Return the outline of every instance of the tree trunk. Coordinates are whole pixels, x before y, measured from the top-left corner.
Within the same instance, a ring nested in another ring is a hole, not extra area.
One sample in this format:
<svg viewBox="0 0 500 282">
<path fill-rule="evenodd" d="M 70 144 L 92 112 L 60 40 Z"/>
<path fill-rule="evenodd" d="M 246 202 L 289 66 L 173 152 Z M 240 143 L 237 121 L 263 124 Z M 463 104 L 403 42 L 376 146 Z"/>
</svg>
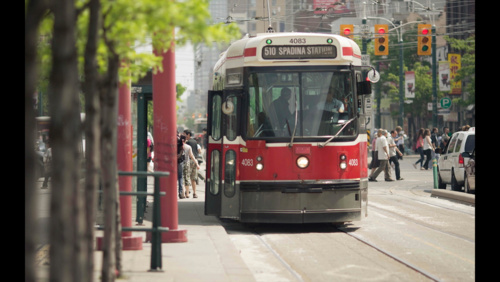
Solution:
<svg viewBox="0 0 500 282">
<path fill-rule="evenodd" d="M 33 106 L 33 96 L 36 90 L 35 86 L 37 82 L 38 74 L 36 58 L 37 54 L 37 45 L 39 38 L 38 30 L 39 25 L 48 6 L 47 1 L 41 0 L 33 0 L 28 2 L 26 11 L 25 22 L 25 95 L 24 99 L 25 107 L 25 206 L 25 281 L 30 282 L 36 280 L 35 265 L 35 250 L 37 242 L 36 239 L 36 213 L 37 209 L 36 188 L 35 184 L 37 172 L 35 166 L 36 160 L 34 147 L 35 135 L 35 112 Z"/>
<path fill-rule="evenodd" d="M 85 123 L 85 138 L 86 142 L 85 155 L 85 203 L 86 211 L 84 240 L 87 244 L 86 247 L 84 264 L 84 280 L 92 282 L 94 269 L 94 247 L 93 243 L 94 237 L 94 228 L 96 217 L 96 210 L 97 206 L 96 193 L 100 178 L 100 157 L 101 147 L 100 140 L 101 136 L 100 131 L 100 99 L 98 83 L 97 61 L 96 57 L 101 8 L 99 0 L 91 0 L 89 4 L 90 13 L 87 42 L 85 52 L 85 62 L 84 66 L 85 78 L 84 86 L 85 98 L 85 110 L 86 114 Z"/>
<path fill-rule="evenodd" d="M 49 101 L 51 105 L 50 141 L 50 145 L 52 149 L 52 189 L 50 210 L 51 214 L 50 223 L 50 281 L 60 282 L 71 281 L 78 281 L 81 276 L 81 254 L 77 234 L 78 234 L 81 222 L 79 212 L 81 198 L 78 192 L 80 187 L 80 159 L 79 145 L 81 141 L 81 126 L 79 96 L 76 42 L 76 14 L 73 0 L 62 0 L 53 5 L 54 23 L 54 29 L 52 47 L 53 64 L 50 79 Z"/>
<path fill-rule="evenodd" d="M 101 97 L 102 115 L 102 158 L 101 162 L 104 200 L 104 227 L 103 250 L 102 282 L 115 280 L 116 260 L 120 258 L 116 256 L 117 248 L 122 248 L 116 245 L 117 237 L 121 237 L 116 228 L 116 219 L 119 218 L 119 198 L 117 198 L 118 182 L 118 178 L 116 156 L 118 101 L 118 71 L 119 63 L 118 56 L 111 55 L 108 61 L 108 74 Z"/>
</svg>

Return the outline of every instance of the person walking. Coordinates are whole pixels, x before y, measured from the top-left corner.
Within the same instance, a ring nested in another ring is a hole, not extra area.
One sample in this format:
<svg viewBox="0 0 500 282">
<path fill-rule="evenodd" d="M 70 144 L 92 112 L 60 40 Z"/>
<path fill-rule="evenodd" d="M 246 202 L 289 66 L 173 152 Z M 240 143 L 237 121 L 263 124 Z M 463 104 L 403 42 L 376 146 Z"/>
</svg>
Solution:
<svg viewBox="0 0 500 282">
<path fill-rule="evenodd" d="M 389 163 L 393 163 L 394 165 L 395 172 L 396 176 L 396 180 L 403 180 L 400 175 L 400 167 L 399 160 L 397 156 L 397 155 L 401 156 L 403 155 L 401 151 L 399 150 L 397 145 L 394 141 L 394 140 L 398 135 L 397 131 L 393 129 L 390 133 L 390 137 L 387 138 L 388 142 L 389 150 L 389 154 L 390 158 L 389 159 Z"/>
<path fill-rule="evenodd" d="M 48 187 L 48 182 L 52 175 L 52 149 L 49 140 L 47 140 L 46 143 L 46 148 L 45 153 L 43 157 L 44 169 L 44 180 L 41 188 L 43 189 L 47 189 Z"/>
<path fill-rule="evenodd" d="M 183 164 L 185 160 L 185 156 L 183 147 L 185 142 L 185 136 L 179 136 L 178 134 L 177 139 L 177 155 L 178 173 L 177 177 L 179 198 L 184 200 L 185 196 L 183 186 Z"/>
<path fill-rule="evenodd" d="M 379 166 L 374 173 L 370 175 L 368 180 L 374 182 L 378 181 L 376 179 L 379 174 L 384 170 L 385 181 L 395 181 L 390 177 L 389 158 L 389 150 L 387 140 L 384 135 L 386 131 L 380 128 L 377 134 L 377 141 L 376 143 L 378 152 L 378 156 Z"/>
<path fill-rule="evenodd" d="M 416 145 L 416 150 L 420 156 L 420 159 L 416 161 L 413 165 L 415 169 L 417 168 L 417 164 L 420 163 L 420 168 L 422 169 L 424 159 L 423 148 L 424 130 L 422 127 L 417 134 Z"/>
<path fill-rule="evenodd" d="M 401 160 L 403 160 L 404 148 L 404 132 L 401 127 L 402 126 L 397 126 L 395 129 L 397 134 L 394 140 L 399 150 L 399 151 L 403 154 L 397 157 L 397 158 Z"/>
<path fill-rule="evenodd" d="M 371 173 L 372 175 L 378 166 L 378 152 L 376 147 L 376 143 L 378 131 L 376 130 L 374 130 L 372 143 L 371 148 L 371 153 L 372 159 L 369 165 L 369 169 L 371 169 Z"/>
<path fill-rule="evenodd" d="M 424 134 L 423 148 L 423 152 L 426 157 L 425 164 L 424 162 L 423 169 L 428 170 L 428 166 L 430 161 L 432 158 L 432 153 L 435 149 L 430 136 L 431 134 L 429 129 L 425 129 Z"/>
</svg>

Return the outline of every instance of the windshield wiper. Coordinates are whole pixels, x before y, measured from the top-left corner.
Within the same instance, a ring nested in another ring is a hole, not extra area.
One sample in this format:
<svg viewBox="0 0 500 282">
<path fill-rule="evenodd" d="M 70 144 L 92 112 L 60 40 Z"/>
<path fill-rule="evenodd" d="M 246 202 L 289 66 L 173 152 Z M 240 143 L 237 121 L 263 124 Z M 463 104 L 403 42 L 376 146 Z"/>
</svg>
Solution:
<svg viewBox="0 0 500 282">
<path fill-rule="evenodd" d="M 293 133 L 291 137 L 291 141 L 289 145 L 290 149 L 293 145 L 293 142 L 296 130 L 297 124 L 298 114 L 297 103 L 295 100 L 295 123 Z M 288 121 L 287 122 L 288 124 Z"/>
<path fill-rule="evenodd" d="M 318 144 L 319 149 L 320 148 L 324 147 L 328 143 L 339 135 L 348 124 L 357 118 L 356 116 L 346 122 L 342 127 L 337 133 L 338 134 L 336 134 L 330 138 L 324 143 L 322 144 Z"/>
</svg>

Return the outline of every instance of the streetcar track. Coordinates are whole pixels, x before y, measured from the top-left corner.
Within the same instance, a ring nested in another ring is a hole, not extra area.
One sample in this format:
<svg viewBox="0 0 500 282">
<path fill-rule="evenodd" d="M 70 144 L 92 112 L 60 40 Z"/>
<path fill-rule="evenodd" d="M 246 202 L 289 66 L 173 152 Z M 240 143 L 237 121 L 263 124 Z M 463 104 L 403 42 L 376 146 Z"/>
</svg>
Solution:
<svg viewBox="0 0 500 282">
<path fill-rule="evenodd" d="M 371 208 L 377 209 L 384 212 L 389 213 L 393 216 L 399 217 L 400 218 L 404 218 L 404 219 L 420 226 L 422 226 L 431 230 L 437 232 L 466 241 L 470 243 L 475 243 L 475 239 L 466 238 L 466 237 L 450 232 L 443 231 L 436 228 L 432 226 L 418 221 L 410 217 L 399 214 L 397 214 L 389 210 L 379 207 L 373 206 L 375 205 L 370 205 L 370 209 Z"/>
<path fill-rule="evenodd" d="M 440 279 L 420 268 L 401 258 L 389 252 L 382 249 L 371 243 L 359 236 L 355 235 L 355 234 L 350 232 L 343 227 L 337 227 L 337 229 L 341 231 L 363 243 L 373 248 L 391 258 L 425 276 L 434 281 L 441 281 Z"/>
<path fill-rule="evenodd" d="M 274 249 L 263 239 L 261 235 L 255 232 L 253 232 L 255 237 L 270 251 L 273 255 L 285 268 L 288 272 L 292 274 L 292 276 L 296 278 L 298 282 L 299 281 L 304 281 L 300 275 L 295 271 L 293 269 Z"/>
</svg>

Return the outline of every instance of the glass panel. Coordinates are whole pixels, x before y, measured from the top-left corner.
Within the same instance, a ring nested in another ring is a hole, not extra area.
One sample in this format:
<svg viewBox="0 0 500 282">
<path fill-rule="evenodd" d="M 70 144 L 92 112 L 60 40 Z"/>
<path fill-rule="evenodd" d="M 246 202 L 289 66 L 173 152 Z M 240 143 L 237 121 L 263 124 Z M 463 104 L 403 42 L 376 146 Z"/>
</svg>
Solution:
<svg viewBox="0 0 500 282">
<path fill-rule="evenodd" d="M 466 140 L 465 148 L 464 151 L 467 152 L 472 152 L 474 150 L 475 146 L 475 135 L 469 135 Z"/>
<path fill-rule="evenodd" d="M 221 97 L 219 96 L 215 96 L 213 97 L 212 108 L 212 118 L 211 135 L 214 140 L 219 140 L 221 136 Z"/>
<path fill-rule="evenodd" d="M 305 71 L 297 72 L 251 72 L 248 79 L 248 91 L 249 101 L 248 105 L 247 130 L 246 134 L 247 138 L 262 138 L 291 137 L 295 128 L 295 137 L 324 136 L 335 135 L 347 121 L 356 116 L 355 103 L 352 84 L 351 72 L 329 71 L 320 72 Z M 352 136 L 356 134 L 356 119 L 346 126 L 339 136 Z"/>
<path fill-rule="evenodd" d="M 233 197 L 235 194 L 235 186 L 236 164 L 236 155 L 234 151 L 229 149 L 226 153 L 225 166 L 224 191 L 224 195 L 227 197 Z"/>
<path fill-rule="evenodd" d="M 210 188 L 210 192 L 213 196 L 219 193 L 220 181 L 220 152 L 214 149 L 211 153 L 211 166 L 210 164 L 211 170 Z"/>
<path fill-rule="evenodd" d="M 235 140 L 235 139 L 237 135 L 237 107 L 238 109 L 237 103 L 238 99 L 237 98 L 233 96 L 234 97 L 229 97 L 227 100 L 233 103 L 234 107 L 234 111 L 226 116 L 227 124 L 227 136 L 228 140 Z"/>
</svg>

